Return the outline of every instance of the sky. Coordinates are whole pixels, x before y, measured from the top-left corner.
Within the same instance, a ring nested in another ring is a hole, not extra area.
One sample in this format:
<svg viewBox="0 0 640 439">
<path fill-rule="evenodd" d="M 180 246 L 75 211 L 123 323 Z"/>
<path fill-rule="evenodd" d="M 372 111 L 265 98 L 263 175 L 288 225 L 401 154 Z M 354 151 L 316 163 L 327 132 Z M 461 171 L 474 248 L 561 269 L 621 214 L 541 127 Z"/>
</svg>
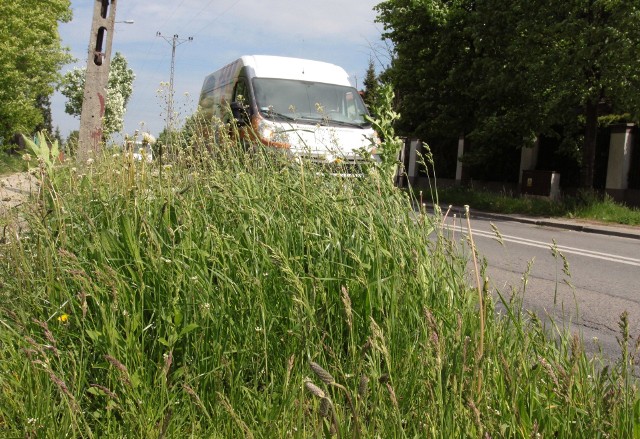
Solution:
<svg viewBox="0 0 640 439">
<path fill-rule="evenodd" d="M 243 55 L 274 55 L 304 58 L 334 63 L 344 68 L 351 76 L 352 84 L 360 89 L 370 60 L 372 56 L 379 72 L 388 60 L 388 52 L 381 40 L 382 24 L 375 23 L 376 13 L 372 8 L 382 0 L 159 0 L 148 2 L 133 0 L 121 0 L 116 3 L 116 21 L 111 54 L 121 52 L 136 75 L 134 90 L 127 107 L 124 132 L 131 135 L 136 130 L 147 131 L 157 136 L 166 123 L 166 104 L 158 92 L 163 82 L 168 83 L 170 78 L 173 35 L 177 35 L 181 44 L 176 47 L 174 82 L 174 108 L 180 121 L 194 112 L 204 77 Z M 86 66 L 94 2 L 85 0 L 72 0 L 73 18 L 72 22 L 60 24 L 59 30 L 63 46 L 67 46 L 77 61 L 64 67 L 63 73 L 73 68 Z M 64 113 L 65 97 L 56 91 L 52 99 L 53 128 L 59 127 L 64 139 L 73 130 L 79 129 L 79 119 Z M 167 38 L 156 36 L 158 31 Z M 132 20 L 133 24 L 123 23 Z"/>
</svg>

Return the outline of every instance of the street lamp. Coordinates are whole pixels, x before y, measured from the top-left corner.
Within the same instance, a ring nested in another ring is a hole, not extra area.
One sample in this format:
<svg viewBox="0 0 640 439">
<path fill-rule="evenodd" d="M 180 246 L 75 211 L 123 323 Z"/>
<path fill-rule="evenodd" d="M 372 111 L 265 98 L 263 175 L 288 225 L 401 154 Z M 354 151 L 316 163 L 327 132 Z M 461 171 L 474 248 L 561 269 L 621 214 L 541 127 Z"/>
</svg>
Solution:
<svg viewBox="0 0 640 439">
<path fill-rule="evenodd" d="M 115 23 L 133 24 L 135 23 L 134 20 L 126 20 L 122 21 L 115 21 Z"/>
</svg>

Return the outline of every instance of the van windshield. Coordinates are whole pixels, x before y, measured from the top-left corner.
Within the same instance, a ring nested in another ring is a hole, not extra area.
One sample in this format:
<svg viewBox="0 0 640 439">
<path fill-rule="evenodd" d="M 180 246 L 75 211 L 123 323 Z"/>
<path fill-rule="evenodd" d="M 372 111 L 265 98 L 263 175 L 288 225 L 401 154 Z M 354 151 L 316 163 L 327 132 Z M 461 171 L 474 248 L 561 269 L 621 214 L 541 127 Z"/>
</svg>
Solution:
<svg viewBox="0 0 640 439">
<path fill-rule="evenodd" d="M 331 84 L 296 80 L 265 78 L 253 78 L 254 94 L 258 108 L 262 115 L 267 118 L 279 118 L 298 122 L 319 123 L 333 125 L 350 125 L 362 127 L 371 125 L 364 117 L 368 113 L 361 97 L 355 88 Z"/>
</svg>

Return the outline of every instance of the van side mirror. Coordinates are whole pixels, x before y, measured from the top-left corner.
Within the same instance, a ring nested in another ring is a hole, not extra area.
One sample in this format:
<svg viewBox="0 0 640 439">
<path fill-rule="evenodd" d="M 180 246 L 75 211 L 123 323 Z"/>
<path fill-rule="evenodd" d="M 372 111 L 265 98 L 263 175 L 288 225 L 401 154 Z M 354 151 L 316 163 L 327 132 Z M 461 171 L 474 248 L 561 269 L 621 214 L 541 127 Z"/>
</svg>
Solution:
<svg viewBox="0 0 640 439">
<path fill-rule="evenodd" d="M 230 104 L 232 114 L 234 118 L 238 125 L 243 126 L 249 124 L 249 117 L 248 112 L 249 106 L 245 105 L 237 101 L 235 101 Z"/>
</svg>

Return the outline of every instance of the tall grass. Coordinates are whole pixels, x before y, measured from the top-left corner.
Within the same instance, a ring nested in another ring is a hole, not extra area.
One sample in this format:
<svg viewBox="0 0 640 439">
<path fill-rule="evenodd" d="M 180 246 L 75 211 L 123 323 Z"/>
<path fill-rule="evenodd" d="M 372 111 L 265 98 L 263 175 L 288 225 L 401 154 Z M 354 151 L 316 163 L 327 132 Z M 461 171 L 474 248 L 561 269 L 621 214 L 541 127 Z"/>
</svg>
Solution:
<svg viewBox="0 0 640 439">
<path fill-rule="evenodd" d="M 12 153 L 0 150 L 0 177 L 11 174 L 17 172 L 22 172 L 26 171 L 27 167 L 26 163 L 19 154 Z"/>
<path fill-rule="evenodd" d="M 574 196 L 567 196 L 559 200 L 553 200 L 535 197 L 523 197 L 504 192 L 500 193 L 461 187 L 453 187 L 439 190 L 438 194 L 441 202 L 461 205 L 468 204 L 472 205 L 475 209 L 498 213 L 577 218 L 608 223 L 636 226 L 640 225 L 640 209 L 632 207 L 616 202 L 609 196 L 590 191 L 580 192 Z"/>
<path fill-rule="evenodd" d="M 43 196 L 26 215 L 27 232 L 14 231 L 0 249 L 0 436 L 7 437 L 417 437 L 637 437 L 640 406 L 631 372 L 635 349 L 626 324 L 622 361 L 607 368 L 584 355 L 578 337 L 549 338 L 539 320 L 522 316 L 517 296 L 505 293 L 506 316 L 497 317 L 491 292 L 470 287 L 465 272 L 467 256 L 461 244 L 446 239 L 439 218 L 412 211 L 410 198 L 373 169 L 360 178 L 339 178 L 271 151 L 246 151 L 226 142 L 209 155 L 182 149 L 160 168 L 118 154 L 79 168 L 61 169 L 43 184 Z"/>
<path fill-rule="evenodd" d="M 576 203 L 568 215 L 572 217 L 595 220 L 605 222 L 622 224 L 634 226 L 640 226 L 640 209 L 628 207 L 616 202 L 609 196 L 605 194 L 603 197 L 589 196 L 585 196 L 585 201 Z"/>
</svg>

